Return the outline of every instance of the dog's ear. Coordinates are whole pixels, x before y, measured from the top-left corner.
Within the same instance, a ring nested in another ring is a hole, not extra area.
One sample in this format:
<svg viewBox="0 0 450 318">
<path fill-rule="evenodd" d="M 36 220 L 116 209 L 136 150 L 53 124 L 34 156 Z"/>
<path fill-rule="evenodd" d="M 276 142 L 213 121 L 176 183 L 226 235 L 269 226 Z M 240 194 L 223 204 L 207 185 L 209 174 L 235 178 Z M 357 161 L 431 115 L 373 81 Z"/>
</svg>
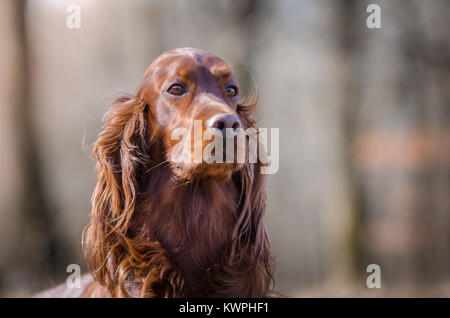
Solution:
<svg viewBox="0 0 450 318">
<path fill-rule="evenodd" d="M 96 280 L 105 285 L 113 284 L 112 274 L 121 255 L 128 228 L 135 209 L 136 200 L 140 190 L 141 183 L 140 179 L 149 162 L 150 145 L 152 137 L 147 104 L 142 100 L 132 96 L 122 96 L 114 101 L 106 115 L 106 121 L 103 129 L 93 147 L 93 154 L 97 161 L 96 169 L 97 177 L 97 182 L 92 199 L 92 209 L 91 222 L 86 229 L 85 248 L 85 255 L 89 266 Z"/>
<path fill-rule="evenodd" d="M 265 165 L 258 160 L 256 163 L 246 163 L 242 169 L 233 176 L 234 182 L 240 191 L 240 195 L 238 219 L 235 226 L 233 234 L 229 258 L 230 265 L 242 263 L 255 270 L 249 271 L 252 283 L 247 287 L 253 289 L 246 292 L 254 297 L 265 297 L 270 287 L 274 266 L 273 258 L 270 252 L 270 245 L 263 221 L 266 205 L 265 176 L 261 172 L 261 168 Z M 258 125 L 256 120 L 252 115 L 257 105 L 257 97 L 246 104 L 238 104 L 237 112 L 245 129 L 252 128 L 258 131 Z"/>
</svg>

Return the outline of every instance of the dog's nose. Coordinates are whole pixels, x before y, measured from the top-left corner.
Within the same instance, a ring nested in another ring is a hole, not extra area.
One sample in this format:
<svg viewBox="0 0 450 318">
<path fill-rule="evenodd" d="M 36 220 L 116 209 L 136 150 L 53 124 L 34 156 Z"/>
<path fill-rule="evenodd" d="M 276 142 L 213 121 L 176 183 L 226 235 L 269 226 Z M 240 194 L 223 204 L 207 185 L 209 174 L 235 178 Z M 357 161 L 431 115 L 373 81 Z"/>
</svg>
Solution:
<svg viewBox="0 0 450 318">
<path fill-rule="evenodd" d="M 213 115 L 210 119 L 208 119 L 206 123 L 208 128 L 216 128 L 222 131 L 223 132 L 225 132 L 227 128 L 237 129 L 241 127 L 241 123 L 237 116 L 233 114 L 227 113 L 221 113 Z"/>
</svg>

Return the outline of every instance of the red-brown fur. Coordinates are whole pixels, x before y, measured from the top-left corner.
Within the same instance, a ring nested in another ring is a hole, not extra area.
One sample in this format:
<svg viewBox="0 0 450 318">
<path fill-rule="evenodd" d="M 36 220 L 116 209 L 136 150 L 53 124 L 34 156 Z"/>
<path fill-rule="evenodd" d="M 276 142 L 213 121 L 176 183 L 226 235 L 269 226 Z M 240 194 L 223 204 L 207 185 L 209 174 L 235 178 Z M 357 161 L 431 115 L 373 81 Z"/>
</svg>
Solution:
<svg viewBox="0 0 450 318">
<path fill-rule="evenodd" d="M 260 164 L 209 164 L 186 165 L 180 170 L 167 157 L 171 148 L 170 133 L 176 127 L 191 128 L 193 119 L 205 120 L 214 113 L 223 112 L 237 114 L 244 128 L 258 126 L 250 114 L 256 106 L 256 101 L 245 106 L 221 93 L 224 85 L 235 80 L 228 65 L 207 51 L 187 48 L 166 52 L 149 67 L 136 94 L 118 98 L 111 107 L 107 115 L 106 123 L 93 148 L 93 153 L 96 159 L 98 180 L 93 196 L 92 219 L 85 232 L 85 255 L 95 280 L 88 284 L 81 296 L 144 297 L 263 297 L 267 295 L 272 277 L 273 265 L 268 238 L 263 223 L 266 199 L 264 177 L 260 172 Z M 174 98 L 165 95 L 165 83 L 170 76 L 180 77 L 191 85 L 191 93 L 182 98 Z"/>
</svg>

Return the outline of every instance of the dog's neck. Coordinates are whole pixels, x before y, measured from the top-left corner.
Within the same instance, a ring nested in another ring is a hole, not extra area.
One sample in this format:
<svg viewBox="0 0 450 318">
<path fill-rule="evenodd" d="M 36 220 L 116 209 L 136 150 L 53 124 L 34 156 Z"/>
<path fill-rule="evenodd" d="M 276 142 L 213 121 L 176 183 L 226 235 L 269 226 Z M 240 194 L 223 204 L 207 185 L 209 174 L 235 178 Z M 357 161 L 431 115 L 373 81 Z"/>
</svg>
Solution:
<svg viewBox="0 0 450 318">
<path fill-rule="evenodd" d="M 226 246 L 231 240 L 234 227 L 236 222 L 237 204 L 240 193 L 231 179 L 223 184 L 212 179 L 200 179 L 182 183 L 173 178 L 169 167 L 162 165 L 153 169 L 138 209 L 137 217 L 141 219 L 134 224 L 140 224 L 139 235 L 150 241 L 155 240 L 161 244 L 165 251 L 167 257 L 183 276 L 192 295 L 201 295 L 208 287 L 206 275 L 211 268 L 219 266 L 224 256 Z"/>
</svg>

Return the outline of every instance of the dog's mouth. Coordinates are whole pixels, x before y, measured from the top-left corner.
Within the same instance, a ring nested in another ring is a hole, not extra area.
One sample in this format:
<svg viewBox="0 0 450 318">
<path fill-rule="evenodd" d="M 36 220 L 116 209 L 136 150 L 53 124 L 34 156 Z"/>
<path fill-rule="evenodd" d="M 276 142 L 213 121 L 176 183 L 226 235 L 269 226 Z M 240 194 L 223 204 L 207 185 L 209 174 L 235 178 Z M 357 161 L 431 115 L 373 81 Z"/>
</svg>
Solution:
<svg viewBox="0 0 450 318">
<path fill-rule="evenodd" d="M 220 163 L 215 162 L 211 163 L 201 162 L 203 163 L 199 163 L 187 164 L 177 163 L 173 165 L 173 171 L 176 177 L 182 180 L 188 180 L 209 178 L 214 179 L 220 182 L 226 181 L 230 178 L 233 173 L 241 169 L 243 165 L 235 162 L 230 163 L 226 162 Z"/>
<path fill-rule="evenodd" d="M 240 170 L 245 162 L 246 155 L 242 156 L 242 152 L 245 151 L 245 147 L 240 146 L 235 137 L 234 143 L 231 148 L 227 148 L 227 144 L 224 139 L 222 147 L 218 148 L 215 144 L 213 148 L 204 144 L 200 144 L 201 148 L 196 152 L 192 144 L 188 146 L 184 145 L 180 148 L 174 148 L 170 147 L 167 153 L 171 155 L 168 159 L 171 164 L 173 174 L 177 179 L 184 180 L 210 178 L 222 181 L 229 179 L 234 172 Z M 239 158 L 244 158 L 244 162 L 240 162 Z"/>
</svg>

